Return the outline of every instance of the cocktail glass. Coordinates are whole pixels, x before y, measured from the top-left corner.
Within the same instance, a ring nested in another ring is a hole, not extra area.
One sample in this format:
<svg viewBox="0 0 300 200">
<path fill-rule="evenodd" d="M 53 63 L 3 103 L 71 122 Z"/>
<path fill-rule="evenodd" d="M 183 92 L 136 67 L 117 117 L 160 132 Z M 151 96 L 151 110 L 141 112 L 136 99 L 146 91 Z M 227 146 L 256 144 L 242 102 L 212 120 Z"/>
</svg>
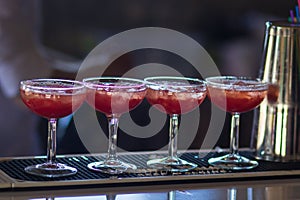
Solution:
<svg viewBox="0 0 300 200">
<path fill-rule="evenodd" d="M 231 114 L 230 150 L 229 154 L 220 157 L 212 158 L 208 160 L 209 164 L 223 168 L 238 170 L 255 168 L 258 164 L 258 161 L 252 160 L 240 155 L 238 150 L 239 146 L 239 134 L 240 114 L 252 110 L 258 106 L 263 101 L 267 94 L 268 84 L 263 82 L 258 79 L 254 79 L 245 77 L 223 76 L 219 76 L 217 77 L 212 77 L 206 78 L 207 85 L 209 97 L 213 103 L 222 109 Z"/>
<path fill-rule="evenodd" d="M 72 80 L 54 79 L 33 79 L 31 80 L 25 80 L 20 82 L 20 95 L 25 105 L 32 111 L 38 115 L 48 119 L 48 130 L 47 153 L 47 161 L 44 163 L 26 167 L 25 170 L 27 173 L 44 177 L 59 177 L 72 175 L 76 173 L 78 169 L 56 162 L 56 135 L 57 119 L 70 115 L 78 109 L 85 100 L 85 88 L 82 82 Z"/>
<path fill-rule="evenodd" d="M 90 78 L 87 78 L 82 81 L 86 84 L 87 92 L 87 97 L 86 99 L 89 105 L 90 105 L 95 109 L 105 114 L 108 120 L 109 132 L 109 138 L 108 153 L 106 159 L 103 161 L 99 161 L 88 164 L 88 168 L 92 170 L 110 174 L 118 174 L 126 172 L 131 172 L 137 168 L 134 164 L 124 162 L 119 159 L 117 155 L 117 135 L 119 120 L 120 117 L 123 113 L 128 112 L 136 107 L 141 103 L 145 96 L 147 91 L 147 87 L 143 80 L 121 77 L 94 77 Z"/>
<path fill-rule="evenodd" d="M 181 172 L 188 171 L 197 167 L 197 165 L 193 163 L 184 160 L 180 158 L 177 154 L 177 140 L 179 124 L 179 116 L 182 114 L 188 113 L 196 108 L 202 103 L 206 96 L 206 86 L 205 82 L 198 79 L 188 78 L 183 77 L 161 76 L 155 77 L 148 77 L 144 79 L 146 82 L 148 89 L 146 96 L 148 102 L 162 112 L 167 113 L 170 117 L 169 133 L 169 137 L 168 156 L 160 159 L 155 159 L 147 161 L 147 165 L 152 168 L 166 170 L 174 172 Z"/>
</svg>

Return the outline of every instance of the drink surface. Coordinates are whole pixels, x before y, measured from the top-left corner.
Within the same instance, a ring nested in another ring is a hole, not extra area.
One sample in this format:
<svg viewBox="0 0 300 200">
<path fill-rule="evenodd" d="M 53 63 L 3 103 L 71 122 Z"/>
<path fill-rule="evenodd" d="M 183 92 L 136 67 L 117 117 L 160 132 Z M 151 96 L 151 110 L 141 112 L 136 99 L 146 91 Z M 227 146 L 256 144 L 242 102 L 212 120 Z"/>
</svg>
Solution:
<svg viewBox="0 0 300 200">
<path fill-rule="evenodd" d="M 149 86 L 146 96 L 148 102 L 162 112 L 169 114 L 182 114 L 187 113 L 193 110 L 197 107 L 202 103 L 206 96 L 206 87 L 203 85 L 192 85 L 188 83 L 184 82 L 177 82 L 175 81 L 171 82 L 169 81 L 165 83 L 161 82 L 159 83 L 163 85 L 158 86 L 158 85 Z"/>
<path fill-rule="evenodd" d="M 89 85 L 87 88 L 87 95 L 86 99 L 89 105 L 90 105 L 97 110 L 109 116 L 113 114 L 120 115 L 133 109 L 139 105 L 145 97 L 146 91 L 146 86 L 123 82 L 119 82 L 117 83 L 108 83 L 100 85 L 95 85 L 91 87 Z"/>
<path fill-rule="evenodd" d="M 207 88 L 208 86 L 209 97 L 213 103 L 222 109 L 228 112 L 233 113 L 240 113 L 249 111 L 253 109 L 259 105 L 264 99 L 267 94 L 267 87 L 263 87 L 255 86 L 255 81 L 245 81 L 247 80 L 240 81 L 232 81 L 226 85 L 210 85 L 208 82 Z"/>
<path fill-rule="evenodd" d="M 59 118 L 64 117 L 71 114 L 80 107 L 85 99 L 85 93 L 84 89 L 72 89 L 72 86 L 67 84 L 65 85 L 60 83 L 58 84 L 53 83 L 51 84 L 47 83 L 47 84 L 32 85 L 28 87 L 34 86 L 39 88 L 28 88 L 25 86 L 20 88 L 20 94 L 23 101 L 25 105 L 35 113 L 43 117 L 48 118 Z"/>
</svg>

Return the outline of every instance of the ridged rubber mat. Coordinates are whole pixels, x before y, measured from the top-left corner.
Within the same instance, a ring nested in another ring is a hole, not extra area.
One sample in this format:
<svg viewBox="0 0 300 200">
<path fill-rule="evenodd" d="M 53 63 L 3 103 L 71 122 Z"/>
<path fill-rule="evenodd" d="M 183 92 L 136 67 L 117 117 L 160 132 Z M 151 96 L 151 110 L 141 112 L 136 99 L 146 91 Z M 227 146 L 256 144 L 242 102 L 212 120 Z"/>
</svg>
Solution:
<svg viewBox="0 0 300 200">
<path fill-rule="evenodd" d="M 251 170 L 235 171 L 220 169 L 210 166 L 207 162 L 208 158 L 222 155 L 225 153 L 210 153 L 206 154 L 192 153 L 185 153 L 180 157 L 189 161 L 198 164 L 198 168 L 192 171 L 179 173 L 172 173 L 164 171 L 155 171 L 147 169 L 146 164 L 147 160 L 149 160 L 149 156 L 154 156 L 151 154 L 142 154 L 133 154 L 119 155 L 120 159 L 137 165 L 139 169 L 134 173 L 129 173 L 118 175 L 119 178 L 158 176 L 190 175 L 233 173 L 245 172 L 249 173 L 288 170 L 300 170 L 300 162 L 281 162 L 259 161 L 259 166 Z M 58 157 L 57 161 L 77 168 L 78 171 L 76 175 L 59 178 L 48 178 L 31 175 L 24 172 L 25 166 L 33 165 L 45 162 L 45 158 L 23 159 L 18 159 L 8 160 L 0 162 L 0 169 L 4 171 L 8 175 L 14 179 L 26 181 L 33 181 L 70 180 L 81 180 L 102 179 L 106 179 L 110 177 L 110 175 L 92 171 L 87 168 L 87 165 L 92 162 L 104 159 L 103 155 L 98 157 L 85 155 L 85 156 L 77 155 L 79 156 L 63 157 Z M 251 157 L 249 153 L 245 152 L 241 154 Z M 157 156 L 164 156 L 162 153 Z"/>
</svg>

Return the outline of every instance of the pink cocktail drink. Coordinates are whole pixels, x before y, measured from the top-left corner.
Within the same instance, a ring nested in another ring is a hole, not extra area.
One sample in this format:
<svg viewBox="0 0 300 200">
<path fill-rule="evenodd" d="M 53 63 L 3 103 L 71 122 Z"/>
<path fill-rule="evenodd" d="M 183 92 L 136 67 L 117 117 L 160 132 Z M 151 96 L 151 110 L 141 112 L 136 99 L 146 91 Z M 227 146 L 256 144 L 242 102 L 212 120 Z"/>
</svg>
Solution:
<svg viewBox="0 0 300 200">
<path fill-rule="evenodd" d="M 24 169 L 29 174 L 46 177 L 59 177 L 72 175 L 77 173 L 77 169 L 61 163 L 56 163 L 56 135 L 57 119 L 68 116 L 77 110 L 85 100 L 85 88 L 82 82 L 72 80 L 56 79 L 35 79 L 31 80 L 20 81 L 20 95 L 25 105 L 32 111 L 38 115 L 48 119 L 48 131 L 47 162 L 40 164 L 29 166 Z"/>
<path fill-rule="evenodd" d="M 108 87 L 98 88 L 97 89 L 87 88 L 87 95 L 86 100 L 92 107 L 110 117 L 113 114 L 120 115 L 124 113 L 128 112 L 136 107 L 141 103 L 145 96 L 146 92 L 145 87 L 139 87 L 130 89 L 123 89 L 117 88 L 121 85 L 120 84 L 112 84 Z"/>
<path fill-rule="evenodd" d="M 52 91 L 51 93 L 35 91 L 27 91 L 24 89 L 20 89 L 20 94 L 23 101 L 26 106 L 35 113 L 43 117 L 48 118 L 60 118 L 65 117 L 71 114 L 80 107 L 82 103 L 85 99 L 85 91 L 79 91 L 73 90 L 66 85 L 67 90 L 63 90 L 56 92 L 56 93 Z M 54 85 L 46 86 L 50 88 L 53 87 L 57 87 Z M 60 89 L 61 88 L 65 87 L 60 85 Z"/>
<path fill-rule="evenodd" d="M 92 170 L 106 173 L 111 174 L 118 174 L 126 172 L 130 172 L 138 168 L 133 164 L 124 162 L 118 159 L 117 154 L 117 135 L 119 119 L 122 114 L 130 111 L 138 106 L 143 100 L 147 92 L 147 88 L 144 81 L 136 79 L 120 77 L 94 77 L 92 78 L 87 78 L 83 80 L 86 86 L 87 90 L 87 96 L 86 100 L 90 106 L 96 110 L 101 112 L 105 114 L 108 120 L 109 139 L 108 152 L 107 158 L 103 161 L 99 161 L 88 164 L 88 168 Z"/>
<path fill-rule="evenodd" d="M 169 145 L 168 156 L 161 159 L 148 160 L 147 164 L 149 167 L 159 169 L 166 170 L 174 172 L 181 172 L 188 171 L 193 169 L 198 166 L 193 163 L 184 160 L 178 157 L 177 152 L 177 142 L 179 115 L 188 113 L 195 109 L 202 103 L 206 96 L 206 83 L 198 79 L 181 77 L 161 76 L 156 77 L 149 77 L 144 79 L 147 83 L 148 89 L 146 96 L 147 101 L 160 111 L 168 114 L 170 118 Z"/>
<path fill-rule="evenodd" d="M 251 160 L 243 156 L 239 155 L 238 149 L 239 139 L 239 135 L 240 113 L 248 112 L 256 108 L 264 99 L 267 95 L 268 89 L 268 84 L 261 81 L 257 79 L 253 79 L 245 77 L 223 76 L 219 76 L 215 77 L 210 77 L 206 79 L 208 91 L 208 95 L 211 100 L 215 105 L 224 110 L 232 115 L 231 120 L 230 147 L 230 153 L 223 156 L 211 158 L 207 161 L 212 165 L 224 168 L 236 170 L 250 169 L 255 167 L 259 164 L 256 160 Z"/>
<path fill-rule="evenodd" d="M 184 114 L 190 112 L 196 108 L 202 103 L 206 96 L 206 91 L 202 90 L 192 89 L 190 91 L 185 89 L 182 91 L 178 90 L 180 91 L 173 92 L 167 89 L 165 90 L 157 90 L 150 88 L 149 87 L 146 97 L 149 103 L 153 105 L 159 110 L 168 114 Z"/>
<path fill-rule="evenodd" d="M 238 81 L 232 81 L 232 82 L 228 88 L 216 87 L 212 85 L 208 85 L 209 96 L 212 102 L 219 107 L 224 110 L 231 113 L 236 113 L 234 112 L 241 113 L 246 112 L 251 110 L 258 106 L 264 99 L 267 93 L 266 88 L 253 88 L 251 87 L 247 88 L 247 86 L 256 85 L 253 81 L 240 80 Z"/>
</svg>

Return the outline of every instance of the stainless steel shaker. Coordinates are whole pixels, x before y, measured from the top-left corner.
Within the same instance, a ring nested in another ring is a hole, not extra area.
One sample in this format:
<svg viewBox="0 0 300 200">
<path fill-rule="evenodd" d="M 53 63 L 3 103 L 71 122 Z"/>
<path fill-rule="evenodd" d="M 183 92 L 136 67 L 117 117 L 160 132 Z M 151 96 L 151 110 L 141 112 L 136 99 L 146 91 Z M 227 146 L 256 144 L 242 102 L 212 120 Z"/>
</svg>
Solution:
<svg viewBox="0 0 300 200">
<path fill-rule="evenodd" d="M 288 161 L 300 159 L 300 113 L 299 109 L 300 97 L 300 40 L 300 24 L 294 23 L 290 23 L 286 21 L 270 21 L 266 23 L 262 65 L 260 71 L 260 78 L 270 83 L 267 97 L 257 110 L 255 110 L 252 134 L 252 146 L 256 151 L 256 157 L 259 159 L 277 161 Z"/>
</svg>

